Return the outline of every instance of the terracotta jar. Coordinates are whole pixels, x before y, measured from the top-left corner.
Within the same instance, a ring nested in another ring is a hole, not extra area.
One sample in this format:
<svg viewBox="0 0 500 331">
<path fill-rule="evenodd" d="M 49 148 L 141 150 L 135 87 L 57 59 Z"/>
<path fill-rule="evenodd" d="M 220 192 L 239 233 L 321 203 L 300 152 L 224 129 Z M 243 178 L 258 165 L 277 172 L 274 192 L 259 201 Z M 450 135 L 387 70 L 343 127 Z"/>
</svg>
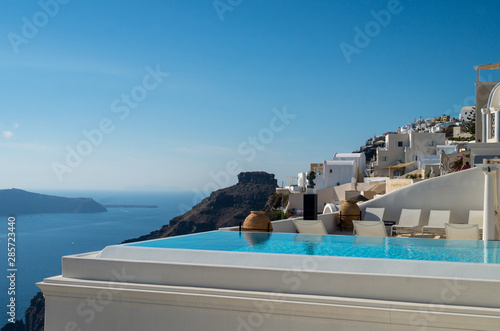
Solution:
<svg viewBox="0 0 500 331">
<path fill-rule="evenodd" d="M 250 215 L 248 215 L 244 221 L 242 226 L 242 230 L 245 231 L 271 232 L 273 229 L 272 224 L 270 220 L 266 215 L 264 211 L 251 211 Z"/>
<path fill-rule="evenodd" d="M 339 209 L 340 227 L 341 230 L 345 228 L 353 229 L 353 225 L 352 221 L 355 220 L 360 220 L 360 209 L 358 205 L 352 200 L 346 200 L 340 207 Z"/>
</svg>

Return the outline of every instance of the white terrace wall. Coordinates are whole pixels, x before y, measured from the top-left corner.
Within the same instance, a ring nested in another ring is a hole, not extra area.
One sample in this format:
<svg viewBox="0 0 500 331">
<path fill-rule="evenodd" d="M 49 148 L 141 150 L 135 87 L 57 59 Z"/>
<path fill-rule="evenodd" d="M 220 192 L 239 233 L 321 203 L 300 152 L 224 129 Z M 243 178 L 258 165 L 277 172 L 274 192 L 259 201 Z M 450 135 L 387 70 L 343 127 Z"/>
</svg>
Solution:
<svg viewBox="0 0 500 331">
<path fill-rule="evenodd" d="M 363 212 L 367 207 L 385 207 L 384 220 L 399 220 L 401 209 L 422 209 L 420 224 L 426 224 L 429 216 L 430 210 L 451 210 L 450 222 L 455 223 L 467 223 L 469 210 L 483 210 L 484 182 L 484 175 L 481 169 L 477 168 L 471 169 L 462 171 L 426 180 L 395 190 L 380 197 L 360 204 L 360 208 Z"/>
<path fill-rule="evenodd" d="M 302 220 L 304 217 L 296 217 L 282 220 L 272 221 L 273 229 L 274 234 L 278 232 L 285 233 L 297 233 L 296 228 L 292 220 Z M 338 211 L 333 213 L 329 213 L 318 215 L 318 220 L 322 221 L 328 233 L 332 233 L 338 230 L 339 216 Z M 218 229 L 221 231 L 238 231 L 240 226 L 234 226 L 232 227 L 226 227 Z"/>
<path fill-rule="evenodd" d="M 384 184 L 385 186 L 385 180 L 380 180 L 382 181 L 375 181 L 367 182 L 357 183 L 356 187 L 358 191 L 369 191 L 380 184 Z"/>
<path fill-rule="evenodd" d="M 334 201 L 340 201 L 345 200 L 345 192 L 351 190 L 355 190 L 356 188 L 356 184 L 354 183 L 347 183 L 342 185 L 334 187 Z M 326 201 L 327 203 L 333 201 Z"/>
<path fill-rule="evenodd" d="M 330 187 L 325 189 L 316 191 L 317 197 L 317 204 L 318 212 L 322 212 L 325 204 L 328 203 L 335 201 L 336 199 L 335 187 Z"/>
<path fill-rule="evenodd" d="M 316 190 L 318 206 L 318 211 L 321 212 L 325 204 L 326 203 L 330 203 L 336 201 L 341 201 L 345 199 L 345 193 L 346 191 L 355 189 L 356 185 L 355 183 L 347 183 L 342 185 L 328 188 L 324 189 Z M 303 197 L 304 193 L 295 193 L 289 195 L 289 203 L 287 206 L 287 211 L 294 209 L 299 210 L 303 210 Z"/>
<path fill-rule="evenodd" d="M 386 182 L 386 193 L 389 193 L 397 189 L 399 189 L 403 187 L 408 186 L 416 182 L 421 181 L 420 179 L 415 179 L 403 178 L 400 178 L 396 179 L 388 179 Z"/>
</svg>

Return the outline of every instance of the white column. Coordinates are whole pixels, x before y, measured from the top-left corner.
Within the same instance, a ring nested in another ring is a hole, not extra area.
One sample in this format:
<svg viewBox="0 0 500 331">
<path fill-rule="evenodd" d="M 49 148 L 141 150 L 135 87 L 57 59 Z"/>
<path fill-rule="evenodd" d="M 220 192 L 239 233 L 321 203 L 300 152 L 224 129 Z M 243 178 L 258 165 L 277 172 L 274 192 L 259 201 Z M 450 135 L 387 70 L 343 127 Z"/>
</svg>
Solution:
<svg viewBox="0 0 500 331">
<path fill-rule="evenodd" d="M 484 108 L 482 109 L 481 109 L 482 129 L 482 133 L 481 131 L 482 137 L 482 142 L 485 143 L 486 143 L 488 138 L 489 114 L 490 112 L 488 108 Z"/>
<path fill-rule="evenodd" d="M 495 240 L 495 200 L 495 186 L 496 174 L 497 170 L 487 165 L 486 160 L 483 164 L 483 172 L 485 175 L 484 196 L 483 215 L 483 240 L 488 241 Z"/>
</svg>

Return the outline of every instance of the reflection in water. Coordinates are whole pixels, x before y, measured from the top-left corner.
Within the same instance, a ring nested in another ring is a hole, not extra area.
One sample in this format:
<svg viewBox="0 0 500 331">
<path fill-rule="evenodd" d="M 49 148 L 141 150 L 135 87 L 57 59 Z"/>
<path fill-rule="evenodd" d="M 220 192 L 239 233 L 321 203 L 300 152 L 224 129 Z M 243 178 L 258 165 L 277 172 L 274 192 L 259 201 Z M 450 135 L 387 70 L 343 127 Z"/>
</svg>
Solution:
<svg viewBox="0 0 500 331">
<path fill-rule="evenodd" d="M 270 239 L 272 233 L 268 232 L 254 232 L 244 231 L 239 233 L 241 237 L 242 232 L 246 241 L 252 246 L 265 243 L 266 241 Z"/>
<path fill-rule="evenodd" d="M 294 238 L 294 241 L 299 241 L 318 242 L 323 242 L 325 235 L 311 234 L 296 234 Z"/>
<path fill-rule="evenodd" d="M 294 241 L 302 241 L 304 246 L 304 252 L 308 255 L 315 255 L 315 250 L 317 245 L 323 242 L 324 238 L 325 235 L 309 234 L 296 234 L 294 238 Z"/>
<path fill-rule="evenodd" d="M 353 240 L 353 244 L 358 245 L 375 245 L 375 247 L 381 247 L 385 248 L 383 250 L 384 254 L 379 256 L 381 258 L 390 258 L 390 246 L 388 242 L 388 238 L 386 237 L 382 237 L 362 236 L 355 236 Z"/>
<path fill-rule="evenodd" d="M 353 240 L 354 245 L 355 244 L 372 245 L 385 245 L 386 243 L 386 237 L 382 237 L 362 236 L 355 236 Z"/>
</svg>

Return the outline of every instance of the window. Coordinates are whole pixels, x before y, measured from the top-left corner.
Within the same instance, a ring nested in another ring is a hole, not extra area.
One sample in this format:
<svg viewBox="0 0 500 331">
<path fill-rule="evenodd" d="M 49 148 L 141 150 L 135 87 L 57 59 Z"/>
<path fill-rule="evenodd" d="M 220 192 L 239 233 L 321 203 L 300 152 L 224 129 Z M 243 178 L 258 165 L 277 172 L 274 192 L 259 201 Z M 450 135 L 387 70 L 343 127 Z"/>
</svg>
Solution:
<svg viewBox="0 0 500 331">
<path fill-rule="evenodd" d="M 332 169 L 330 169 L 329 172 L 332 173 Z"/>
<path fill-rule="evenodd" d="M 398 147 L 403 147 L 403 142 L 402 141 L 398 141 L 397 144 Z"/>
<path fill-rule="evenodd" d="M 490 124 L 490 138 L 494 138 L 495 136 L 495 114 L 493 113 L 491 113 Z"/>
<path fill-rule="evenodd" d="M 387 161 L 387 157 L 386 156 L 382 156 L 382 161 Z"/>
</svg>

